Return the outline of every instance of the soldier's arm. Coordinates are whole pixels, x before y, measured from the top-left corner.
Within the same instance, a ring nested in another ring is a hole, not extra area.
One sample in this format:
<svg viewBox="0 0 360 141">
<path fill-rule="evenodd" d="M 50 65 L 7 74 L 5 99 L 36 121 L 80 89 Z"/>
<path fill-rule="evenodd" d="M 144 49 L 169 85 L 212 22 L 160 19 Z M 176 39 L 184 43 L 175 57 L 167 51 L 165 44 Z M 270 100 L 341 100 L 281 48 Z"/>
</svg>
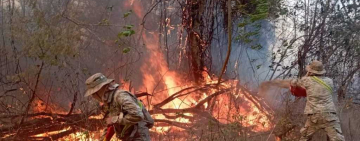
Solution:
<svg viewBox="0 0 360 141">
<path fill-rule="evenodd" d="M 286 79 L 284 80 L 278 79 L 275 80 L 265 81 L 260 84 L 259 94 L 260 93 L 265 92 L 269 90 L 272 86 L 274 86 L 282 88 L 289 88 L 290 86 L 291 79 Z"/>
<path fill-rule="evenodd" d="M 276 86 L 283 88 L 289 88 L 290 86 L 291 79 L 279 80 L 281 79 L 277 79 L 272 81 L 276 84 L 274 85 L 278 85 Z"/>
<path fill-rule="evenodd" d="M 120 93 L 116 98 L 117 103 L 121 103 L 123 111 L 126 112 L 126 115 L 119 121 L 118 122 L 123 125 L 132 125 L 137 123 L 142 120 L 143 120 L 144 116 L 142 112 L 142 111 L 138 105 L 131 96 L 125 93 Z"/>
<path fill-rule="evenodd" d="M 299 86 L 305 88 L 307 88 L 310 83 L 309 82 L 309 77 L 305 76 L 305 77 L 300 78 L 302 79 L 292 79 L 290 84 L 293 86 Z"/>
</svg>

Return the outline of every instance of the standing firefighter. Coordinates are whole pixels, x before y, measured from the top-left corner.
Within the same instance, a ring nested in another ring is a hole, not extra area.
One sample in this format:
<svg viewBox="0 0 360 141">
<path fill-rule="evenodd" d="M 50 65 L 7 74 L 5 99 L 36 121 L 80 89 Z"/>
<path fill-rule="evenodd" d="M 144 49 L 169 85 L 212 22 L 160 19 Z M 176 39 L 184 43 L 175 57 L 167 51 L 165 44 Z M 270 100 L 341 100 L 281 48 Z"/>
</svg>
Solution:
<svg viewBox="0 0 360 141">
<path fill-rule="evenodd" d="M 335 105 L 333 101 L 332 94 L 333 83 L 332 79 L 324 76 L 325 72 L 324 68 L 322 63 L 318 61 L 314 61 L 306 67 L 307 72 L 306 76 L 305 76 L 300 79 L 295 79 L 290 82 L 291 89 L 303 88 L 307 91 L 305 95 L 307 99 L 306 106 L 304 112 L 307 116 L 307 119 L 304 127 L 300 130 L 301 134 L 301 138 L 300 141 L 306 141 L 310 140 L 313 134 L 317 131 L 324 128 L 326 132 L 331 141 L 344 141 L 344 137 L 342 133 L 338 117 L 337 117 Z M 294 93 L 294 90 L 291 91 Z"/>
<path fill-rule="evenodd" d="M 101 137 L 101 141 L 106 141 L 110 140 L 114 132 L 118 138 L 124 141 L 150 141 L 149 128 L 153 127 L 154 122 L 150 115 L 141 102 L 132 94 L 130 92 L 118 89 L 119 84 L 110 84 L 115 80 L 111 79 L 107 79 L 104 75 L 100 73 L 96 73 L 90 77 L 86 80 L 86 84 L 87 88 L 86 92 L 85 97 L 91 96 L 100 102 L 104 103 L 105 107 L 104 109 L 107 127 Z"/>
</svg>

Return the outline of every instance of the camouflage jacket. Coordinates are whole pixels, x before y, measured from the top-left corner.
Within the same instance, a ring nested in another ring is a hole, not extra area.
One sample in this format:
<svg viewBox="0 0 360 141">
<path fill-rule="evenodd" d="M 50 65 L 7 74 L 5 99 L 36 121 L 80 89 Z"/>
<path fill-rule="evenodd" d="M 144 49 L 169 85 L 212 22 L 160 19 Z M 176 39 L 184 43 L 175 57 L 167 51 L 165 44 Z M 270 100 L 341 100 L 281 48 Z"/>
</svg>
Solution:
<svg viewBox="0 0 360 141">
<path fill-rule="evenodd" d="M 123 137 L 121 134 L 124 134 L 125 138 L 129 136 L 132 132 L 134 127 L 130 125 L 136 125 L 134 124 L 143 125 L 141 124 L 144 118 L 143 112 L 136 101 L 136 98 L 135 98 L 130 95 L 125 91 L 117 89 L 117 88 L 116 84 L 115 86 L 111 87 L 109 92 L 104 95 L 102 99 L 105 105 L 104 112 L 108 112 L 107 113 L 105 118 L 111 118 L 114 124 L 116 134 L 117 134 L 118 138 Z M 106 129 L 105 127 L 102 137 L 101 135 L 101 140 L 105 137 L 106 133 Z M 124 133 L 122 132 L 124 128 L 126 128 Z M 119 118 L 122 116 L 123 114 L 123 118 Z M 127 128 L 127 126 L 129 127 L 131 128 Z"/>
<path fill-rule="evenodd" d="M 110 111 L 108 117 L 115 117 L 119 116 L 122 111 L 124 115 L 124 116 L 121 120 L 119 117 L 119 121 L 115 122 L 121 125 L 133 125 L 143 120 L 144 116 L 141 109 L 134 99 L 134 98 L 124 91 L 120 90 L 113 90 L 116 92 L 110 92 L 104 95 L 103 100 L 104 101 L 105 101 L 108 106 L 106 110 Z"/>
<path fill-rule="evenodd" d="M 291 81 L 291 85 L 297 85 L 305 88 L 306 90 L 307 96 L 307 100 L 304 112 L 306 114 L 310 114 L 328 112 L 336 112 L 335 103 L 334 105 L 332 92 L 329 91 L 325 86 L 320 84 L 317 82 L 312 78 L 308 76 L 306 76 L 300 79 L 294 79 Z M 328 85 L 332 88 L 333 88 L 333 80 L 327 77 L 317 77 L 319 78 Z"/>
</svg>

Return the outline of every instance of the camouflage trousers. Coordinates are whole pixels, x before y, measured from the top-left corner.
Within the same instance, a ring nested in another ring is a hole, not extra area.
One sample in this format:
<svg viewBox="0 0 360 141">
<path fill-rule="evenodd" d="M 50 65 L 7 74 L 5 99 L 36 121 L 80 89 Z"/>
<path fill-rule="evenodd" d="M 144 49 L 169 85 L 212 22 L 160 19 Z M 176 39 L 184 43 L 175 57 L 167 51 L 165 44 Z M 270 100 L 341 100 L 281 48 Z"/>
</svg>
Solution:
<svg viewBox="0 0 360 141">
<path fill-rule="evenodd" d="M 129 134 L 125 135 L 124 139 L 123 137 L 122 140 L 123 141 L 151 141 L 149 130 L 149 128 L 145 126 L 146 124 L 147 123 L 142 121 L 140 122 L 135 126 L 133 128 L 129 129 Z M 117 133 L 118 138 L 121 133 Z"/>
<path fill-rule="evenodd" d="M 149 129 L 146 127 L 138 127 L 137 132 L 135 133 L 133 137 L 126 137 L 123 139 L 121 140 L 124 141 L 152 141 L 150 140 Z"/>
<path fill-rule="evenodd" d="M 151 141 L 149 130 L 150 129 L 143 125 L 143 122 L 139 122 L 141 123 L 137 124 L 142 126 L 136 126 L 136 128 L 135 130 L 133 126 L 132 128 L 128 130 L 124 136 L 125 137 L 121 137 L 121 133 L 120 129 L 117 133 L 117 130 L 115 130 L 116 136 L 117 138 L 122 140 L 123 141 Z M 107 128 L 105 128 L 102 135 L 101 134 L 100 141 L 102 141 L 104 140 L 107 133 Z"/>
<path fill-rule="evenodd" d="M 345 141 L 344 137 L 342 134 L 342 133 L 339 120 L 336 114 L 334 113 L 318 113 L 314 114 L 308 115 L 305 125 L 300 131 L 301 135 L 301 137 L 300 141 L 307 141 L 311 140 L 312 135 L 317 131 L 321 129 L 323 129 L 326 131 L 328 138 L 329 136 L 330 141 Z"/>
</svg>

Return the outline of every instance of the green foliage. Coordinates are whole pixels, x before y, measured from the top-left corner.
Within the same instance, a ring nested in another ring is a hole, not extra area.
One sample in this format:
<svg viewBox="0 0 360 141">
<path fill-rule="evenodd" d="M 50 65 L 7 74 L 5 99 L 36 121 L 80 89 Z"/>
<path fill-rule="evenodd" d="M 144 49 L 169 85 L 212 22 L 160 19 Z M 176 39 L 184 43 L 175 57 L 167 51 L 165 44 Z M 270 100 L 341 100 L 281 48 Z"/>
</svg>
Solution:
<svg viewBox="0 0 360 141">
<path fill-rule="evenodd" d="M 135 27 L 132 25 L 126 25 L 122 28 L 126 29 L 118 34 L 118 38 L 127 37 L 131 36 L 131 35 L 135 34 L 135 31 L 131 28 Z"/>
<path fill-rule="evenodd" d="M 124 28 L 126 29 L 130 29 L 135 26 L 133 25 L 125 25 Z"/>
<path fill-rule="evenodd" d="M 243 42 L 248 44 L 252 42 L 253 41 L 255 40 L 251 37 L 258 37 L 259 33 L 259 30 L 251 31 L 247 32 L 243 30 L 242 29 L 243 33 L 244 34 L 240 34 L 238 37 L 239 40 Z"/>
<path fill-rule="evenodd" d="M 124 18 L 128 17 L 132 12 L 132 10 L 130 10 L 124 14 L 123 17 Z"/>
<path fill-rule="evenodd" d="M 256 68 L 259 69 L 261 68 L 261 65 L 257 65 Z"/>
<path fill-rule="evenodd" d="M 246 44 L 249 44 L 251 49 L 258 50 L 262 49 L 262 47 L 260 44 L 252 45 L 256 40 L 257 41 L 259 36 L 261 27 L 261 23 L 260 22 L 268 17 L 269 6 L 269 2 L 266 0 L 251 0 L 249 4 L 245 5 L 238 5 L 238 12 L 241 12 L 243 15 L 243 20 L 237 25 L 242 29 L 238 30 L 240 31 L 236 39 Z M 253 11 L 249 12 L 244 12 L 245 10 L 250 8 L 250 7 L 255 9 Z"/>
<path fill-rule="evenodd" d="M 130 37 L 135 34 L 134 25 L 130 24 L 128 24 L 123 26 L 123 31 L 119 32 L 117 36 L 118 39 L 115 40 L 115 42 L 118 46 L 120 48 L 125 47 L 122 49 L 122 53 L 125 54 L 129 53 L 131 50 L 129 46 L 131 46 L 127 43 L 127 39 L 130 39 L 128 38 L 124 38 L 126 37 Z M 125 18 L 129 16 L 132 12 L 132 10 L 130 10 L 124 14 L 123 18 Z"/>
<path fill-rule="evenodd" d="M 97 24 L 99 25 L 109 25 L 110 24 L 108 19 L 103 19 L 102 21 Z"/>
<path fill-rule="evenodd" d="M 250 23 L 247 22 L 242 22 L 238 24 L 238 27 L 244 27 Z"/>
<path fill-rule="evenodd" d="M 77 48 L 81 39 L 82 33 L 80 27 L 70 22 L 64 22 L 64 19 L 59 15 L 49 16 L 45 13 L 38 9 L 34 8 L 31 17 L 25 17 L 20 20 L 23 21 L 28 21 L 23 23 L 19 22 L 16 26 L 17 28 L 13 30 L 14 37 L 23 47 L 21 48 L 22 54 L 32 59 L 37 60 L 42 60 L 45 64 L 53 66 L 57 66 L 61 67 L 64 63 L 66 57 L 77 57 Z"/>
<path fill-rule="evenodd" d="M 122 52 L 125 54 L 129 52 L 130 52 L 130 48 L 126 47 L 128 48 L 124 48 Z"/>
<path fill-rule="evenodd" d="M 258 50 L 262 49 L 262 46 L 259 44 L 255 44 L 257 45 L 251 45 L 251 49 Z"/>
<path fill-rule="evenodd" d="M 118 38 L 127 37 L 131 36 L 131 35 L 135 34 L 135 31 L 130 29 L 131 30 L 126 30 L 121 32 L 118 34 Z"/>
<path fill-rule="evenodd" d="M 269 6 L 268 0 L 252 0 L 251 3 L 253 3 L 254 7 L 255 7 L 255 11 L 254 13 L 250 13 L 249 15 L 252 22 L 253 22 L 267 18 L 268 14 Z"/>
<path fill-rule="evenodd" d="M 261 20 L 265 19 L 268 15 L 268 13 L 262 13 L 260 14 L 256 14 L 250 15 L 250 19 L 251 23 Z"/>
</svg>

